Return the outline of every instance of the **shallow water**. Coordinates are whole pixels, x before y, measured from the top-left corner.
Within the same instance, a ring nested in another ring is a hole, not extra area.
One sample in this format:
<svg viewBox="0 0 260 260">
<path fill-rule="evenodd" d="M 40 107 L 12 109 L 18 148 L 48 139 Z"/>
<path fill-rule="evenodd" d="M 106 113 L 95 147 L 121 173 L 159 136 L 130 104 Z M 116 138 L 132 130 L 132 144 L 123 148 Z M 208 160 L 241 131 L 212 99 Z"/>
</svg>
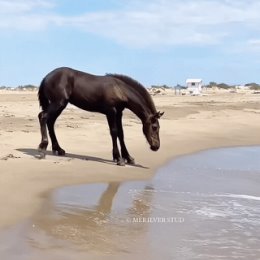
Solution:
<svg viewBox="0 0 260 260">
<path fill-rule="evenodd" d="M 241 147 L 237 148 L 217 149 L 178 158 L 159 170 L 152 180 L 139 182 L 88 184 L 61 188 L 52 193 L 40 212 L 27 221 L 0 233 L 0 258 L 13 260 L 44 259 L 62 260 L 77 259 L 137 259 L 166 259 L 203 259 L 260 259 L 260 164 L 259 159 L 260 147 Z"/>
</svg>

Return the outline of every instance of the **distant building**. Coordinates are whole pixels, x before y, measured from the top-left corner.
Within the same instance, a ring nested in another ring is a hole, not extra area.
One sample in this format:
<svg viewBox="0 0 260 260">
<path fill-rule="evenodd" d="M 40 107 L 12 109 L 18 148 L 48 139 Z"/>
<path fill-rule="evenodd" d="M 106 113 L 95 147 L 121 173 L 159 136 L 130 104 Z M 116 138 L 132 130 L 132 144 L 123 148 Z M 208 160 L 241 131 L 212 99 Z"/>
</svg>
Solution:
<svg viewBox="0 0 260 260">
<path fill-rule="evenodd" d="M 238 85 L 234 87 L 237 89 L 247 90 L 250 89 L 250 86 L 242 85 Z"/>
<path fill-rule="evenodd" d="M 188 90 L 190 94 L 195 95 L 199 95 L 201 93 L 202 87 L 202 79 L 187 79 L 186 82 L 187 90 Z"/>
</svg>

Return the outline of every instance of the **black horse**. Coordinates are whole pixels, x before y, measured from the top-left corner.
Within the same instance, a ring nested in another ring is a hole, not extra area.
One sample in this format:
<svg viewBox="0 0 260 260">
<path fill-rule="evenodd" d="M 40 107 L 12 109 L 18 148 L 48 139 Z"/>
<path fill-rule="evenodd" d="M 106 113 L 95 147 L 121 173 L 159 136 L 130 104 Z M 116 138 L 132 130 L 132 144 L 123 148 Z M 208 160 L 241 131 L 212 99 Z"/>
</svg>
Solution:
<svg viewBox="0 0 260 260">
<path fill-rule="evenodd" d="M 54 154 L 65 155 L 65 151 L 60 146 L 55 135 L 54 126 L 56 120 L 68 103 L 70 103 L 84 110 L 102 113 L 106 115 L 110 130 L 113 146 L 113 159 L 120 165 L 124 165 L 125 161 L 130 164 L 134 164 L 134 159 L 129 154 L 125 145 L 122 124 L 122 113 L 125 108 L 129 109 L 141 119 L 143 126 L 143 132 L 150 146 L 151 150 L 156 151 L 160 148 L 159 129 L 159 124 L 158 120 L 164 113 L 157 112 L 151 97 L 147 91 L 141 84 L 129 77 L 122 75 L 112 74 L 108 74 L 104 76 L 96 76 L 69 68 L 63 67 L 55 69 L 51 72 L 43 79 L 39 88 L 38 96 L 40 105 L 42 109 L 38 116 L 40 123 L 42 140 L 39 146 L 40 158 L 45 157 L 48 144 L 47 129 L 48 128 L 52 144 L 52 150 Z M 117 144 L 117 138 L 119 139 L 121 150 L 121 156 Z"/>
</svg>

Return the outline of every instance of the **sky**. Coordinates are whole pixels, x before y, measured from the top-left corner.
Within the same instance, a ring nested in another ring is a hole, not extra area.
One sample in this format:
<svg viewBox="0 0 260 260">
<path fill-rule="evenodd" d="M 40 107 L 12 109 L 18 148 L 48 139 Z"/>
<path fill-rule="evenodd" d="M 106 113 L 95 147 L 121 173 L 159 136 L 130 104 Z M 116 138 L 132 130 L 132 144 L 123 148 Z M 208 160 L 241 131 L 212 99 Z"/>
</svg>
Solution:
<svg viewBox="0 0 260 260">
<path fill-rule="evenodd" d="M 211 81 L 230 84 L 260 83 L 260 0 L 122 0 L 0 0 L 0 86 L 15 86 L 29 84 L 39 85 L 43 77 L 55 68 L 63 66 L 70 67 L 90 73 L 100 75 L 107 73 L 115 73 L 128 75 L 146 86 L 165 84 L 171 86 L 178 84 L 185 85 L 186 78 L 201 78 L 206 85 Z"/>
</svg>

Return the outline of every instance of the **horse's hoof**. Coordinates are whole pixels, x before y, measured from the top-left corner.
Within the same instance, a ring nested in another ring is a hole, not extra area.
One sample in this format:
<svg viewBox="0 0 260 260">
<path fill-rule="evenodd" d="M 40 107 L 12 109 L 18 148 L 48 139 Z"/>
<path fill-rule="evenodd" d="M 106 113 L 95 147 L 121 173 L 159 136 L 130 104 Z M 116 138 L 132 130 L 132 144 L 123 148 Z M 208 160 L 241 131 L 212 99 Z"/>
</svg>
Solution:
<svg viewBox="0 0 260 260">
<path fill-rule="evenodd" d="M 134 165 L 135 165 L 135 161 L 134 158 L 128 158 L 127 160 L 126 158 L 127 164 Z"/>
<path fill-rule="evenodd" d="M 63 156 L 66 154 L 65 150 L 64 150 L 60 148 L 59 150 L 53 149 L 52 152 L 54 155 Z"/>
<path fill-rule="evenodd" d="M 117 165 L 120 166 L 125 166 L 125 163 L 123 159 L 122 158 L 118 160 L 117 161 Z"/>
<path fill-rule="evenodd" d="M 60 156 L 64 156 L 66 154 L 65 150 L 61 149 L 58 151 L 58 155 Z"/>
<path fill-rule="evenodd" d="M 39 149 L 38 148 L 39 156 L 37 158 L 41 159 L 45 159 L 46 155 L 46 151 Z"/>
</svg>

